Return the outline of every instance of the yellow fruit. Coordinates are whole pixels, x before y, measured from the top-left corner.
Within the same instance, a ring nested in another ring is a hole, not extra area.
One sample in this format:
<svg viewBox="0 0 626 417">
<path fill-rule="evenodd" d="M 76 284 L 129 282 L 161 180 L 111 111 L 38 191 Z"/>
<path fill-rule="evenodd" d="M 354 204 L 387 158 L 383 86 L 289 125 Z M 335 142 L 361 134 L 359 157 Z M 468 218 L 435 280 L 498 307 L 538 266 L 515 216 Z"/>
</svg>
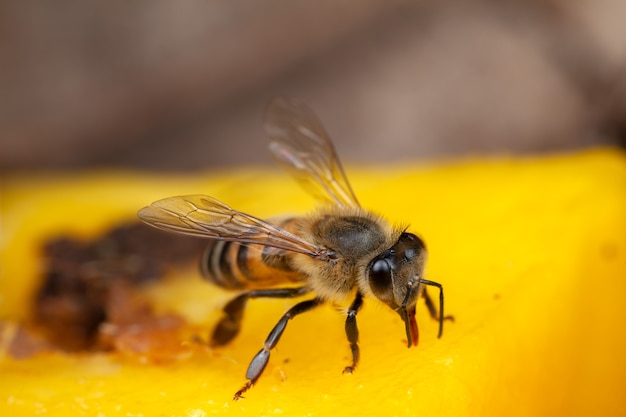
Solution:
<svg viewBox="0 0 626 417">
<path fill-rule="evenodd" d="M 78 354 L 42 353 L 29 359 L 15 360 L 6 352 L 16 331 L 15 323 L 29 319 L 42 265 L 38 252 L 40 243 L 54 234 L 69 233 L 92 239 L 119 221 L 134 218 L 136 210 L 155 200 L 172 195 L 203 193 L 212 195 L 241 210 L 264 218 L 285 211 L 300 213 L 312 207 L 313 202 L 286 177 L 274 171 L 253 169 L 198 176 L 161 176 L 114 172 L 3 178 L 0 205 L 0 316 L 5 322 L 0 331 L 0 416 L 60 415 L 123 416 L 288 415 L 459 416 L 626 415 L 626 195 L 626 156 L 622 151 L 606 149 L 551 157 L 478 159 L 438 165 L 347 169 L 362 205 L 400 223 L 405 222 L 426 241 L 430 254 L 426 277 L 444 284 L 447 314 L 455 315 L 455 323 L 446 322 L 443 339 L 436 339 L 437 327 L 421 304 L 417 306 L 421 337 L 417 350 L 405 348 L 403 324 L 395 313 L 370 299 L 359 316 L 362 356 L 360 366 L 353 375 L 340 374 L 350 358 L 341 315 L 328 306 L 291 321 L 262 378 L 241 402 L 232 401 L 232 394 L 244 383 L 246 366 L 290 300 L 253 300 L 240 335 L 231 345 L 216 350 L 194 346 L 188 356 L 163 364 L 145 363 L 118 353 Z M 160 312 L 180 313 L 192 326 L 190 333 L 211 327 L 228 295 L 201 281 L 195 270 L 184 270 L 175 277 L 142 290 Z M 183 343 L 191 343 L 189 335 L 181 336 Z"/>
</svg>

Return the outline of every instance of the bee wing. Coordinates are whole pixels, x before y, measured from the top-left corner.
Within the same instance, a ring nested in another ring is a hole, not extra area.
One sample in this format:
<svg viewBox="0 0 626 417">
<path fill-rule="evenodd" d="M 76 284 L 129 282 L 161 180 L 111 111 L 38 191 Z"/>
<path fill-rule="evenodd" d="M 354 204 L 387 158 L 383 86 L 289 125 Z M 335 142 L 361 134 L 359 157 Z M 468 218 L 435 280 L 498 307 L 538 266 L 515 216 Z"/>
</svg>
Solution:
<svg viewBox="0 0 626 417">
<path fill-rule="evenodd" d="M 235 210 L 214 198 L 203 195 L 189 195 L 168 198 L 157 201 L 138 212 L 138 217 L 148 224 L 157 228 L 182 234 L 215 239 L 268 246 L 284 250 L 303 253 L 313 257 L 323 257 L 325 251 L 317 248 L 310 243 L 287 231 L 260 219 Z"/>
<path fill-rule="evenodd" d="M 312 110 L 302 103 L 293 99 L 279 97 L 272 100 L 266 111 L 265 124 L 266 131 L 271 140 L 270 149 L 278 161 L 310 192 L 315 196 L 345 207 L 358 207 L 359 203 L 346 177 L 333 145 L 324 127 Z"/>
</svg>

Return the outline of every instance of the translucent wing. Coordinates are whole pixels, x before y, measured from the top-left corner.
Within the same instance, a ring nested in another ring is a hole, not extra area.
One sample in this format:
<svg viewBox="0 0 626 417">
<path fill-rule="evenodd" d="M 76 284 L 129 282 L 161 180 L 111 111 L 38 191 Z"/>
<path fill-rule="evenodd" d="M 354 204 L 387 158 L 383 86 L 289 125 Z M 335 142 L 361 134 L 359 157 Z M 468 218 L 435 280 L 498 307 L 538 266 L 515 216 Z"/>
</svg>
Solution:
<svg viewBox="0 0 626 417">
<path fill-rule="evenodd" d="M 270 149 L 278 161 L 310 192 L 315 196 L 345 207 L 358 207 L 359 203 L 348 182 L 331 140 L 317 116 L 304 104 L 296 100 L 279 97 L 274 99 L 269 105 L 266 113 L 265 124 L 266 131 L 271 140 Z"/>
<path fill-rule="evenodd" d="M 283 229 L 257 218 L 238 211 L 215 199 L 204 195 L 190 195 L 167 198 L 157 201 L 151 205 L 142 209 L 138 213 L 139 218 L 150 225 L 165 230 L 187 235 L 252 244 L 258 244 L 285 250 L 303 253 L 313 257 L 324 259 L 327 254 L 327 250 L 317 248 L 310 243 Z"/>
</svg>

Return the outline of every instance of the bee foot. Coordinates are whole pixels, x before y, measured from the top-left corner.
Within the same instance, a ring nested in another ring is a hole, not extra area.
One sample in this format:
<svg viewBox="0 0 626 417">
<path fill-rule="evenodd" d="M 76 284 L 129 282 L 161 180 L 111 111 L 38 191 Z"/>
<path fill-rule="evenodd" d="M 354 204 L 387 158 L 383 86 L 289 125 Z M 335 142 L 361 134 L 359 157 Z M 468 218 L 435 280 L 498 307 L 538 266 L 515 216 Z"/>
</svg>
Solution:
<svg viewBox="0 0 626 417">
<path fill-rule="evenodd" d="M 252 383 L 251 381 L 248 381 L 241 389 L 236 392 L 233 398 L 233 400 L 237 401 L 241 399 L 244 399 L 243 394 L 251 388 L 253 384 Z"/>
</svg>

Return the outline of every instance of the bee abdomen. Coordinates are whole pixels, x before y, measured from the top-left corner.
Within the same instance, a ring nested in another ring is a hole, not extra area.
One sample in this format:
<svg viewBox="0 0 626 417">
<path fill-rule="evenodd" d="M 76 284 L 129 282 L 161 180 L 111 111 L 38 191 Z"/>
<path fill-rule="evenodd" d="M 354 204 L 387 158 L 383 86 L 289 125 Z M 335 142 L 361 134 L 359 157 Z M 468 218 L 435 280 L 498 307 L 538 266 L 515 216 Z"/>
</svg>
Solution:
<svg viewBox="0 0 626 417">
<path fill-rule="evenodd" d="M 237 262 L 233 263 L 230 253 L 233 249 L 245 248 L 240 244 L 228 241 L 211 241 L 201 261 L 201 268 L 204 278 L 218 286 L 227 289 L 239 289 L 246 288 L 246 278 L 238 267 Z"/>
<path fill-rule="evenodd" d="M 201 261 L 201 269 L 205 279 L 222 288 L 232 290 L 262 288 L 283 283 L 298 282 L 305 278 L 292 268 L 289 254 L 283 251 L 257 245 L 249 246 L 237 242 L 212 240 Z"/>
</svg>

